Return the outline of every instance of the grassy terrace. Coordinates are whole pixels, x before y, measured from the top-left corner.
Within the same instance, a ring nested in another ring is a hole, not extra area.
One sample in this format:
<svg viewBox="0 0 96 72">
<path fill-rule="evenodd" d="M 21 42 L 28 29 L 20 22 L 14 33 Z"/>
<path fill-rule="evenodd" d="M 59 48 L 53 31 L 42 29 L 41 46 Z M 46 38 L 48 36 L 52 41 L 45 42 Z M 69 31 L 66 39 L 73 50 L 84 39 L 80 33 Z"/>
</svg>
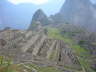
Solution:
<svg viewBox="0 0 96 72">
<path fill-rule="evenodd" d="M 59 70 L 54 67 L 41 67 L 34 64 L 22 64 L 24 63 L 18 64 L 12 64 L 12 61 L 10 60 L 6 61 L 8 60 L 5 61 L 3 58 L 3 56 L 0 60 L 0 72 L 33 72 L 31 71 L 36 72 L 63 72 Z"/>
<path fill-rule="evenodd" d="M 72 47 L 73 53 L 74 51 L 81 65 L 82 69 L 82 71 L 75 71 L 78 72 L 88 72 L 86 71 L 85 71 L 86 69 L 90 71 L 89 72 L 94 72 L 90 67 L 90 65 L 87 60 L 88 59 L 84 59 L 89 56 L 91 55 L 89 55 L 87 50 L 74 43 L 75 42 L 71 39 L 67 37 L 65 37 L 61 35 L 59 30 L 55 28 L 48 28 L 48 35 L 50 38 L 54 38 L 57 39 L 62 40 L 67 44 L 70 46 L 71 49 Z M 10 60 L 5 61 L 3 57 L 1 55 L 0 58 L 0 72 L 25 72 L 24 70 L 26 69 L 26 72 L 31 72 L 33 71 L 31 70 L 36 70 L 38 72 L 63 72 L 54 67 L 42 67 L 32 64 L 24 64 L 26 65 L 22 64 L 12 64 L 12 60 L 8 59 Z M 54 51 L 53 54 L 53 56 L 51 56 L 52 59 L 54 55 L 55 56 L 57 55 L 55 54 L 58 53 Z M 63 69 L 67 69 L 71 70 L 71 68 L 66 67 Z"/>
<path fill-rule="evenodd" d="M 37 72 L 63 72 L 53 67 L 41 67 L 34 64 L 31 64 L 27 66 L 31 67 L 29 68 L 33 68 L 37 70 Z"/>
<path fill-rule="evenodd" d="M 85 59 L 89 56 L 90 56 L 89 52 L 87 52 L 89 51 L 84 48 L 79 46 L 80 45 L 75 44 L 73 40 L 67 37 L 65 36 L 67 35 L 63 36 L 60 34 L 60 30 L 55 28 L 47 28 L 48 32 L 48 36 L 51 38 L 62 40 L 70 46 L 70 49 L 71 47 L 73 51 L 77 57 L 80 63 L 82 68 L 82 72 L 86 72 L 86 70 L 91 71 L 89 72 L 94 72 L 90 67 L 90 65 L 87 59 Z"/>
<path fill-rule="evenodd" d="M 59 30 L 55 28 L 48 28 L 48 36 L 51 38 L 62 40 L 66 43 L 75 51 L 76 55 L 81 56 L 88 55 L 87 51 L 88 52 L 86 49 L 85 49 L 76 44 L 73 43 L 75 42 L 71 39 L 67 37 L 65 37 L 61 35 Z M 87 54 L 86 55 L 86 53 L 87 53 Z"/>
</svg>

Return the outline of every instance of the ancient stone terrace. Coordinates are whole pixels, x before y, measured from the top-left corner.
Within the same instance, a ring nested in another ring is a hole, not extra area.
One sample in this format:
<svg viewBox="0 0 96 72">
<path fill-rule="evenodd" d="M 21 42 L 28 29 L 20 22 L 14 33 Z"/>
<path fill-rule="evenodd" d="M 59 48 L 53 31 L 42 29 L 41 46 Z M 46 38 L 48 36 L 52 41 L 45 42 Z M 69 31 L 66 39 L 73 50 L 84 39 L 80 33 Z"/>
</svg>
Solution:
<svg viewBox="0 0 96 72">
<path fill-rule="evenodd" d="M 30 62 L 38 64 L 53 65 L 65 67 L 64 66 L 75 68 L 77 69 L 80 68 L 80 65 L 78 60 L 74 54 L 71 49 L 68 45 L 63 42 L 65 41 L 59 40 L 48 38 L 49 37 L 43 34 L 37 33 L 36 34 L 31 31 L 17 31 L 11 30 L 7 30 L 3 32 L 3 30 L 1 34 L 0 32 L 0 55 L 6 56 L 7 57 L 11 57 L 14 61 L 14 63 L 25 62 Z M 6 43 L 3 47 L 2 44 L 2 40 L 6 42 Z"/>
</svg>

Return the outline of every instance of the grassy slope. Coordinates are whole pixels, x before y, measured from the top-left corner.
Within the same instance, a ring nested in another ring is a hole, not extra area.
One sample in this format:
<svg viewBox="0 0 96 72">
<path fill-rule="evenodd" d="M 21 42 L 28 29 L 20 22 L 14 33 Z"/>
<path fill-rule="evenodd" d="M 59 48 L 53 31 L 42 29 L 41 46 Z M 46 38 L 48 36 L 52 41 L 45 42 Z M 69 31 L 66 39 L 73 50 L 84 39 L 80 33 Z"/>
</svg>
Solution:
<svg viewBox="0 0 96 72">
<path fill-rule="evenodd" d="M 39 72 L 63 72 L 53 67 L 42 67 L 32 64 L 30 64 L 29 67 L 31 67 L 35 69 Z"/>
<path fill-rule="evenodd" d="M 66 43 L 69 44 L 72 49 L 75 50 L 75 51 L 77 55 L 81 55 L 82 53 L 86 53 L 87 52 L 86 49 L 80 47 L 79 45 L 73 43 L 75 42 L 71 39 L 66 37 L 65 37 L 61 35 L 59 30 L 55 28 L 48 28 L 48 35 L 49 37 L 57 39 L 62 40 Z M 84 55 L 83 54 L 83 56 L 84 56 Z"/>
<path fill-rule="evenodd" d="M 69 44 L 70 48 L 72 48 L 73 52 L 75 52 L 76 55 L 82 67 L 83 71 L 84 72 L 85 69 L 87 69 L 92 72 L 94 72 L 90 67 L 90 65 L 87 60 L 86 57 L 90 56 L 88 52 L 88 50 L 87 50 L 84 48 L 83 48 L 76 44 L 74 44 L 74 41 L 72 39 L 68 38 L 65 36 L 65 37 L 60 34 L 60 30 L 59 30 L 55 28 L 47 28 L 48 30 L 48 36 L 52 38 L 63 40 L 65 43 Z"/>
<path fill-rule="evenodd" d="M 37 72 L 63 72 L 54 67 L 41 67 L 34 64 L 21 64 L 23 63 L 19 64 L 13 64 L 11 60 L 4 60 L 3 56 L 0 56 L 1 57 L 0 60 L 0 72 L 25 72 L 24 70 L 26 70 L 26 72 L 31 72 L 33 72 L 31 71 L 35 69 L 36 71 Z"/>
</svg>

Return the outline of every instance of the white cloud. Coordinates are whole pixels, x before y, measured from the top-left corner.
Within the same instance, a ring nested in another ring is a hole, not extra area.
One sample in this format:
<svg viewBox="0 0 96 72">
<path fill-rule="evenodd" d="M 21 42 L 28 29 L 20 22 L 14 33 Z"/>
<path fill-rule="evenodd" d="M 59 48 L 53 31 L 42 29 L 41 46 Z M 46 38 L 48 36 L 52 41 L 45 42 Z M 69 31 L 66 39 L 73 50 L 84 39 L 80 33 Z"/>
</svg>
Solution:
<svg viewBox="0 0 96 72">
<path fill-rule="evenodd" d="M 44 4 L 48 2 L 48 0 L 7 0 L 10 2 L 14 4 L 27 3 L 32 3 L 38 5 Z"/>
</svg>

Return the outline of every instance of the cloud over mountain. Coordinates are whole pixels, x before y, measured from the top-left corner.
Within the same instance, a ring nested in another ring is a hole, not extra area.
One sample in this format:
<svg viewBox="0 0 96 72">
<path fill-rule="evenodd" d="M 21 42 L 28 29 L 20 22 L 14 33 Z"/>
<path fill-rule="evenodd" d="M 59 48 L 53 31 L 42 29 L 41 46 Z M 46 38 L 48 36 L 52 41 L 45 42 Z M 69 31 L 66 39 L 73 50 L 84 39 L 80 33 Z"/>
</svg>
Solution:
<svg viewBox="0 0 96 72">
<path fill-rule="evenodd" d="M 44 4 L 48 2 L 48 0 L 7 0 L 10 2 L 14 4 L 18 4 L 25 3 L 30 3 L 38 5 Z"/>
</svg>

